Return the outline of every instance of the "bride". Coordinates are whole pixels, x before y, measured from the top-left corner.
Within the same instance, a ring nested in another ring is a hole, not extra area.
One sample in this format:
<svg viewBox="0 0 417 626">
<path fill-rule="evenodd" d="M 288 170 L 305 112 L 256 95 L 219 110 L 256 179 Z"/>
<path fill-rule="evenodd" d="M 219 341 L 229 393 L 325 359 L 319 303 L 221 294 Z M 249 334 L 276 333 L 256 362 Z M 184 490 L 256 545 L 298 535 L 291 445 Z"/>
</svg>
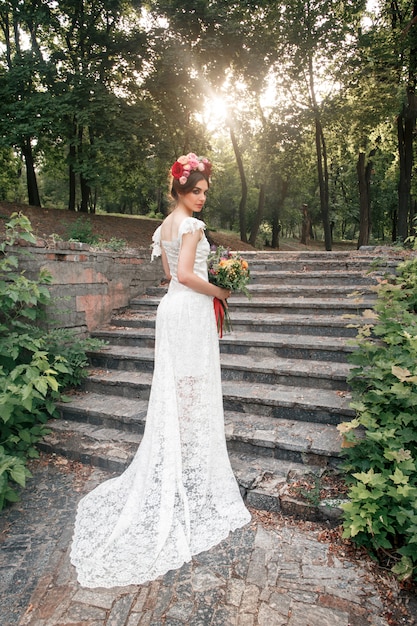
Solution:
<svg viewBox="0 0 417 626">
<path fill-rule="evenodd" d="M 251 517 L 243 502 L 229 462 L 225 441 L 218 338 L 213 305 L 214 296 L 225 303 L 231 292 L 208 283 L 207 260 L 209 245 L 204 233 L 205 223 L 193 217 L 193 213 L 200 213 L 206 201 L 211 170 L 210 162 L 191 153 L 179 158 L 172 166 L 171 195 L 175 204 L 173 210 L 154 233 L 152 258 L 161 255 L 164 270 L 170 282 L 168 291 L 159 304 L 156 320 L 155 364 L 144 435 L 134 459 L 121 476 L 105 481 L 79 502 L 71 552 L 71 561 L 76 566 L 79 583 L 86 587 L 110 587 L 144 583 L 181 566 L 195 555 L 216 545 L 232 531 L 248 523 Z"/>
</svg>

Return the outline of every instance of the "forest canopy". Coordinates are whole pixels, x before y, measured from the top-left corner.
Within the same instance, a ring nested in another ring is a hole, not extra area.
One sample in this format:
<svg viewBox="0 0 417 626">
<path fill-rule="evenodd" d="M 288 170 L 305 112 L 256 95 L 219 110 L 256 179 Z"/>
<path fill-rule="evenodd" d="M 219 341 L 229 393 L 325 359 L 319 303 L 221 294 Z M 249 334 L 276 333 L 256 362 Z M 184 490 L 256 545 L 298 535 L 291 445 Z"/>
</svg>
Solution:
<svg viewBox="0 0 417 626">
<path fill-rule="evenodd" d="M 211 227 L 235 230 L 244 242 L 279 247 L 279 235 L 319 239 L 329 251 L 335 239 L 353 241 L 359 246 L 375 242 L 403 242 L 413 231 L 416 191 L 415 169 L 417 48 L 417 2 L 378 0 L 289 0 L 285 3 L 272 0 L 148 0 L 3 0 L 0 9 L 0 200 L 85 212 L 104 212 L 161 216 L 167 212 L 168 168 L 178 156 L 193 151 L 213 161 L 213 183 L 204 217 Z"/>
</svg>

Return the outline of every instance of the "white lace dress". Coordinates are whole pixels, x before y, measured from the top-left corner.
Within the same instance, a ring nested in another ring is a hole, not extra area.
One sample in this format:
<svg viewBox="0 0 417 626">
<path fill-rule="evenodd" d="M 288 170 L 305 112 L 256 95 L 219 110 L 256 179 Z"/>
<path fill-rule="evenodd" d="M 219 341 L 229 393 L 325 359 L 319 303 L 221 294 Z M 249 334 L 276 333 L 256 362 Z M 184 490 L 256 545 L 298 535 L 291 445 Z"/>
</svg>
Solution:
<svg viewBox="0 0 417 626">
<path fill-rule="evenodd" d="M 176 269 L 183 234 L 205 228 L 204 222 L 188 217 L 181 224 L 178 240 L 162 244 L 167 255 L 172 277 L 168 291 L 159 304 L 156 322 L 155 366 L 143 439 L 132 462 L 122 475 L 104 482 L 81 500 L 78 507 L 70 560 L 76 566 L 79 583 L 86 587 L 109 587 L 143 583 L 181 566 L 195 555 L 219 543 L 233 530 L 248 523 L 251 517 L 243 502 L 229 462 L 225 440 L 218 340 L 212 298 L 194 291 L 177 282 Z M 204 235 L 198 243 L 194 271 L 207 281 L 207 257 L 210 247 Z M 153 256 L 160 254 L 160 226 L 153 236 Z"/>
</svg>

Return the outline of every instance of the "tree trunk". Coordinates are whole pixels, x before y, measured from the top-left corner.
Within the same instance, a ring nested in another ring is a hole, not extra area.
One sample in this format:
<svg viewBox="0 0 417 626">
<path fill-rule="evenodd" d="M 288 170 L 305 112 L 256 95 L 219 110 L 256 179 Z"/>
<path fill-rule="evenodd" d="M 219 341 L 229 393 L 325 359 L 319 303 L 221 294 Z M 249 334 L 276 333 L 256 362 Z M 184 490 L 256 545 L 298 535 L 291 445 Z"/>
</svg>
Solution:
<svg viewBox="0 0 417 626">
<path fill-rule="evenodd" d="M 397 128 L 399 159 L 398 207 L 397 224 L 397 236 L 402 242 L 408 237 L 408 222 L 411 203 L 411 185 L 413 165 L 413 137 L 416 120 L 416 98 L 413 93 L 407 92 L 407 105 L 404 106 L 402 112 L 397 118 Z"/>
<path fill-rule="evenodd" d="M 27 183 L 28 199 L 29 204 L 35 206 L 41 206 L 39 192 L 36 175 L 32 148 L 30 138 L 27 138 L 22 148 L 22 152 L 25 160 L 26 172 Z"/>
<path fill-rule="evenodd" d="M 315 130 L 316 148 L 317 166 L 320 195 L 320 201 L 322 221 L 325 241 L 325 247 L 326 251 L 332 251 L 332 237 L 329 216 L 329 202 L 328 179 L 327 155 L 322 126 L 317 112 L 315 120 Z"/>
<path fill-rule="evenodd" d="M 81 172 L 80 177 L 80 182 L 81 200 L 79 208 L 79 212 L 88 213 L 91 194 L 91 188 L 83 174 Z"/>
<path fill-rule="evenodd" d="M 306 246 L 310 238 L 311 230 L 311 219 L 308 211 L 308 207 L 305 203 L 302 206 L 302 230 L 301 234 L 300 243 Z"/>
<path fill-rule="evenodd" d="M 90 196 L 91 190 L 86 178 L 81 171 L 79 177 L 80 181 L 80 185 L 81 201 L 78 208 L 79 212 L 88 213 Z M 80 125 L 78 129 L 78 163 L 81 167 L 83 164 L 83 127 Z"/>
<path fill-rule="evenodd" d="M 68 173 L 69 177 L 69 193 L 68 206 L 68 210 L 72 211 L 76 211 L 76 181 L 74 169 L 72 163 L 69 164 L 69 169 Z M 70 150 L 70 157 L 73 150 L 75 154 L 75 148 L 71 147 Z"/>
<path fill-rule="evenodd" d="M 413 138 L 416 126 L 417 110 L 417 101 L 415 93 L 416 89 L 417 73 L 417 50 L 416 37 L 414 33 L 410 38 L 410 45 L 408 67 L 408 82 L 406 92 L 406 102 L 404 103 L 402 112 L 397 118 L 397 127 L 399 158 L 400 177 L 398 187 L 398 213 L 397 236 L 401 241 L 405 240 L 409 233 L 409 218 L 411 206 L 411 187 L 412 181 L 414 160 L 413 151 Z M 417 19 L 417 0 L 413 0 L 413 4 L 412 25 Z M 408 33 L 407 29 L 404 34 Z"/>
<path fill-rule="evenodd" d="M 280 213 L 280 208 L 284 203 L 288 192 L 288 188 L 289 184 L 288 180 L 282 180 L 280 198 L 279 202 L 277 201 L 274 207 L 272 218 L 272 234 L 271 247 L 274 248 L 279 249 L 279 237 L 281 228 L 279 223 Z"/>
<path fill-rule="evenodd" d="M 261 224 L 264 211 L 265 201 L 265 184 L 261 184 L 259 192 L 258 205 L 256 216 L 251 230 L 249 241 L 250 244 L 255 247 L 257 237 L 260 225 Z"/>
<path fill-rule="evenodd" d="M 69 152 L 68 157 L 68 165 L 69 187 L 69 191 L 68 210 L 72 211 L 76 211 L 76 178 L 74 168 L 76 161 L 76 139 L 77 133 L 75 117 L 72 120 L 72 130 L 70 138 Z"/>
<path fill-rule="evenodd" d="M 397 239 L 397 211 L 395 210 L 390 214 L 391 220 L 391 241 L 396 243 Z"/>
<path fill-rule="evenodd" d="M 239 205 L 239 219 L 240 237 L 241 241 L 247 243 L 246 215 L 247 192 L 248 193 L 246 177 L 245 175 L 241 153 L 232 127 L 230 125 L 230 135 L 238 167 L 241 183 L 241 199 Z"/>
<path fill-rule="evenodd" d="M 357 165 L 356 165 L 359 189 L 360 214 L 359 223 L 359 233 L 357 246 L 357 250 L 362 246 L 369 244 L 369 240 L 371 229 L 371 213 L 370 190 L 370 182 L 373 164 L 370 158 L 365 166 L 365 152 L 360 152 L 358 156 Z M 375 150 L 370 153 L 370 157 L 375 154 Z"/>
<path fill-rule="evenodd" d="M 319 185 L 321 213 L 325 242 L 325 248 L 328 252 L 332 250 L 332 237 L 329 216 L 329 187 L 328 176 L 327 151 L 315 92 L 313 58 L 311 55 L 309 58 L 309 85 L 310 95 L 315 122 L 315 135 L 318 181 Z"/>
</svg>

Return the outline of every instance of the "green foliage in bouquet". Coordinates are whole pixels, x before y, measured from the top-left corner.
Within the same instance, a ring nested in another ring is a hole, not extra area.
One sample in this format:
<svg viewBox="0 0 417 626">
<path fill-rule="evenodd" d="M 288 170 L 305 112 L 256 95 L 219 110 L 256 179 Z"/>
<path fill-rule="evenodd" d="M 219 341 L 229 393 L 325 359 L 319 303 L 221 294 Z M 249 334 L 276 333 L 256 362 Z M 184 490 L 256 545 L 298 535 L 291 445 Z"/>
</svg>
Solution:
<svg viewBox="0 0 417 626">
<path fill-rule="evenodd" d="M 356 411 L 356 419 L 338 426 L 345 439 L 345 467 L 351 479 L 348 503 L 344 505 L 344 536 L 367 548 L 379 559 L 390 563 L 393 571 L 401 580 L 417 576 L 417 315 L 417 258 L 399 265 L 398 276 L 380 283 L 377 302 L 374 308 L 374 324 L 360 328 L 357 340 L 357 347 L 350 359 L 354 365 L 349 377 L 354 399 L 352 406 Z"/>
<path fill-rule="evenodd" d="M 209 282 L 217 286 L 231 291 L 244 293 L 249 299 L 251 296 L 247 286 L 250 280 L 250 272 L 248 264 L 237 252 L 231 252 L 230 249 L 220 246 L 212 248 L 208 258 L 208 274 Z M 228 309 L 224 307 L 223 302 L 214 297 L 214 308 L 219 336 L 222 337 L 224 331 L 229 332 L 232 328 L 232 326 Z"/>
<path fill-rule="evenodd" d="M 84 375 L 86 360 L 85 350 L 88 346 L 68 338 L 66 346 L 63 342 L 60 347 L 56 333 L 43 330 L 41 324 L 45 305 L 50 303 L 51 296 L 48 287 L 52 277 L 42 270 L 36 280 L 27 278 L 18 268 L 18 257 L 10 252 L 10 247 L 22 241 L 31 243 L 35 241 L 29 220 L 23 214 L 13 214 L 6 226 L 6 238 L 0 245 L 0 511 L 8 502 L 18 500 L 16 485 L 24 487 L 26 479 L 30 474 L 26 466 L 27 460 L 39 456 L 35 445 L 48 431 L 45 425 L 49 418 L 56 415 L 56 401 L 62 398 L 61 391 L 69 384 L 78 384 Z"/>
<path fill-rule="evenodd" d="M 251 297 L 247 287 L 250 280 L 250 271 L 247 261 L 242 258 L 239 253 L 230 251 L 230 249 L 219 246 L 212 250 L 208 258 L 208 271 L 209 281 L 217 286 L 236 292 L 244 293 L 247 297 Z"/>
</svg>

